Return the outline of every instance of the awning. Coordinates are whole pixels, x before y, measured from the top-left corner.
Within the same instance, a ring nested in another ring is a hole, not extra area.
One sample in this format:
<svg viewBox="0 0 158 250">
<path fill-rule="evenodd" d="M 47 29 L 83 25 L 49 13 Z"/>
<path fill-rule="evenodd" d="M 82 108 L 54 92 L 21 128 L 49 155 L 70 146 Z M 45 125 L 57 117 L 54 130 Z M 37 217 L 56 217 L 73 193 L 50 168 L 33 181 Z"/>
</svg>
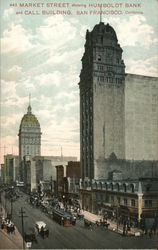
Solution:
<svg viewBox="0 0 158 250">
<path fill-rule="evenodd" d="M 108 203 L 105 203 L 104 201 L 103 205 L 108 207 L 112 207 L 112 204 Z"/>
</svg>

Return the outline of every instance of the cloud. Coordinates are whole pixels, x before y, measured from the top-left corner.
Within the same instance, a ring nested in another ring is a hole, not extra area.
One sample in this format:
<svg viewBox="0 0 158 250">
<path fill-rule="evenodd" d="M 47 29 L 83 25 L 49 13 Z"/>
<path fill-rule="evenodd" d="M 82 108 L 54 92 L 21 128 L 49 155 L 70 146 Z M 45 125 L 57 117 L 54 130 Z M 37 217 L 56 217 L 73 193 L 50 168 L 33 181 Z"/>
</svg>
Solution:
<svg viewBox="0 0 158 250">
<path fill-rule="evenodd" d="M 9 127 L 13 129 L 14 131 L 16 123 L 18 123 L 20 126 L 20 121 L 22 117 L 22 114 L 18 113 L 18 114 L 13 113 L 8 116 L 2 116 L 1 118 L 2 124 L 1 126 L 6 128 Z M 15 134 L 15 131 L 14 132 Z"/>
<path fill-rule="evenodd" d="M 6 10 L 5 15 L 7 20 L 1 41 L 3 54 L 5 59 L 2 66 L 5 73 L 2 83 L 2 105 L 3 113 L 6 112 L 6 117 L 1 117 L 6 125 L 4 134 L 12 135 L 14 129 L 14 134 L 15 143 L 17 143 L 17 135 L 21 119 L 24 113 L 26 113 L 28 102 L 28 95 L 31 91 L 32 97 L 31 103 L 32 107 L 32 111 L 37 117 L 41 125 L 42 133 L 42 154 L 60 154 L 60 146 L 63 145 L 63 154 L 68 155 L 79 155 L 79 90 L 78 86 L 81 63 L 81 59 L 84 52 L 85 35 L 87 29 L 91 30 L 87 24 L 81 22 L 75 18 L 64 18 L 64 16 L 58 15 L 39 19 L 39 22 L 30 26 L 30 23 L 22 22 L 17 23 L 17 18 L 12 21 L 12 11 Z M 117 31 L 119 43 L 123 46 L 131 46 L 134 52 L 136 46 L 142 48 L 141 55 L 147 49 L 158 42 L 158 38 L 155 37 L 153 28 L 148 23 L 144 16 L 131 16 L 125 19 L 119 18 L 112 18 L 106 19 Z M 126 59 L 127 72 L 137 74 L 156 75 L 156 57 L 151 57 L 145 60 L 139 59 L 135 60 L 134 56 Z"/>
<path fill-rule="evenodd" d="M 3 162 L 4 160 L 3 155 L 6 154 L 4 155 L 8 154 L 12 154 L 12 153 L 17 155 L 18 153 L 18 148 L 17 144 L 18 138 L 14 137 L 16 136 L 11 136 L 5 135 L 7 136 L 1 137 L 0 152 L 0 162 Z"/>
<path fill-rule="evenodd" d="M 54 71 L 56 72 L 46 74 L 44 73 L 43 73 L 39 75 L 35 76 L 35 81 L 37 81 L 40 86 L 46 86 L 44 87 L 52 86 L 53 86 L 53 85 L 57 87 L 58 86 L 61 84 L 61 80 L 62 76 L 61 72 L 57 71 Z"/>
<path fill-rule="evenodd" d="M 8 8 L 10 9 L 5 9 L 4 12 L 3 16 L 4 20 L 9 20 L 10 16 L 14 13 L 14 9 L 12 8 Z"/>
<path fill-rule="evenodd" d="M 81 37 L 83 37 L 84 38 L 87 30 L 90 30 L 90 26 L 86 25 L 83 25 L 81 28 L 80 33 Z"/>
<path fill-rule="evenodd" d="M 8 96 L 10 96 L 11 93 L 13 97 L 14 96 L 16 95 L 16 91 L 15 89 L 16 85 L 15 81 L 9 81 L 9 82 L 2 79 L 1 82 L 1 96 L 3 99 Z"/>
<path fill-rule="evenodd" d="M 123 18 L 121 19 L 118 17 L 111 17 L 106 19 L 105 21 L 110 23 L 113 27 L 115 27 L 116 32 L 118 35 L 118 39 L 121 46 L 142 46 L 148 48 L 153 44 L 157 42 L 157 38 L 155 37 L 154 36 L 154 30 L 152 26 L 148 24 L 146 19 L 145 16 L 139 15 L 135 15 L 133 16 L 129 16 L 127 20 L 127 18 Z"/>
<path fill-rule="evenodd" d="M 41 26 L 36 30 L 37 36 L 37 40 L 49 47 L 49 48 L 52 52 L 57 50 L 60 49 L 64 49 L 74 39 L 77 31 L 76 27 L 69 22 L 65 20 L 63 16 L 56 16 L 58 15 L 55 16 L 46 18 Z"/>
<path fill-rule="evenodd" d="M 22 67 L 21 67 L 17 65 L 13 65 L 8 71 L 5 75 L 5 79 L 12 81 L 13 78 L 15 82 L 16 81 L 17 81 L 23 76 Z"/>
<path fill-rule="evenodd" d="M 1 39 L 1 53 L 22 53 L 30 50 L 33 46 L 31 42 L 31 41 L 33 38 L 33 37 L 29 30 L 24 29 L 24 27 L 20 24 L 16 24 L 15 26 L 13 22 L 9 28 L 4 30 L 3 35 L 3 36 Z"/>
<path fill-rule="evenodd" d="M 145 60 L 138 59 L 140 60 L 131 59 L 127 59 L 126 62 L 127 72 L 135 74 L 137 74 L 149 76 L 154 76 L 158 77 L 158 57 L 156 56 L 154 57 L 149 58 Z"/>
</svg>

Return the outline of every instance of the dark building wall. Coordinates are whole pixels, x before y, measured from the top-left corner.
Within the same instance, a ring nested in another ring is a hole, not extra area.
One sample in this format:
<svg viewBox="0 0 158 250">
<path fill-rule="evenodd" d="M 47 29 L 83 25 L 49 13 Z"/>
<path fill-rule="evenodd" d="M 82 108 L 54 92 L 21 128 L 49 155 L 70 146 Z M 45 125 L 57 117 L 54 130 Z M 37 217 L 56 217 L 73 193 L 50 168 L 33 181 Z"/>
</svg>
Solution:
<svg viewBox="0 0 158 250">
<path fill-rule="evenodd" d="M 73 161 L 74 162 L 70 161 L 66 167 L 66 177 L 70 177 L 71 178 L 75 177 L 80 178 L 81 174 L 80 173 L 80 162 L 76 161 L 77 162 Z"/>
<path fill-rule="evenodd" d="M 98 170 L 99 176 L 98 174 L 98 179 L 109 178 L 109 174 L 111 171 L 118 170 L 122 172 L 122 178 L 125 179 L 129 178 L 134 179 L 140 178 L 143 177 L 158 177 L 158 161 L 131 161 L 119 160 L 115 159 L 117 160 L 97 160 L 95 163 L 96 167 Z"/>
<path fill-rule="evenodd" d="M 36 167 L 36 179 L 38 183 L 40 180 L 43 180 L 43 165 L 44 157 L 38 156 L 34 158 Z"/>
<path fill-rule="evenodd" d="M 114 30 L 109 24 L 105 25 L 101 22 L 95 26 L 91 32 L 87 31 L 86 36 L 85 51 L 82 60 L 82 67 L 79 86 L 80 86 L 80 121 L 81 143 L 81 164 L 82 178 L 87 177 L 91 179 L 96 178 L 99 174 L 94 165 L 95 160 L 100 159 L 108 158 L 114 150 L 119 159 L 125 158 L 124 124 L 124 90 L 125 66 L 122 57 L 122 53 L 123 51 L 118 43 L 117 36 Z"/>
<path fill-rule="evenodd" d="M 57 195 L 58 195 L 62 194 L 63 190 L 64 180 L 63 182 L 64 178 L 64 167 L 61 165 L 57 166 L 56 167 L 57 173 L 56 171 L 57 175 L 56 181 L 57 180 L 56 182 L 57 190 Z"/>
</svg>

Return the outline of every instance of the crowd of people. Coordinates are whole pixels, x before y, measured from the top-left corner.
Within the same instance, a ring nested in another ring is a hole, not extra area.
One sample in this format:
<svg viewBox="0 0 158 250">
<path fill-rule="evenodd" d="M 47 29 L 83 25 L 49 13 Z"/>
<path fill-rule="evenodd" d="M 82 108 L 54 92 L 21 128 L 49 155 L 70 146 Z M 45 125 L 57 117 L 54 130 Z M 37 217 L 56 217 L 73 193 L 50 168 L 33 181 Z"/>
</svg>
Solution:
<svg viewBox="0 0 158 250">
<path fill-rule="evenodd" d="M 11 220 L 7 218 L 2 217 L 1 228 L 3 230 L 4 230 L 9 234 L 11 233 L 15 233 L 15 227 L 13 222 L 11 222 Z"/>
</svg>

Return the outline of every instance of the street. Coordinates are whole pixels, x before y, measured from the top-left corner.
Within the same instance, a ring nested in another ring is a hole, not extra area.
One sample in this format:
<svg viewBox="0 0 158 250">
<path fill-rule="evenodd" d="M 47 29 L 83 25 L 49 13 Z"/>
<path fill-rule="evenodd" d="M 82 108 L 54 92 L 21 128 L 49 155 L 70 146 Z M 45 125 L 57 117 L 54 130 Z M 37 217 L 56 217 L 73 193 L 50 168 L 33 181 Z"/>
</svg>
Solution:
<svg viewBox="0 0 158 250">
<path fill-rule="evenodd" d="M 28 234 L 32 232 L 36 221 L 43 221 L 46 223 L 49 230 L 49 237 L 44 239 L 39 235 L 37 237 L 37 243 L 33 243 L 32 246 L 33 249 L 95 249 L 119 249 L 117 248 L 126 249 L 130 248 L 135 249 L 145 249 L 158 248 L 158 236 L 154 236 L 150 240 L 149 236 L 137 237 L 131 236 L 125 237 L 109 230 L 103 230 L 100 228 L 96 228 L 92 230 L 85 228 L 83 220 L 79 221 L 78 219 L 75 226 L 69 227 L 64 227 L 60 225 L 54 221 L 41 211 L 40 209 L 32 207 L 27 201 L 28 196 L 22 192 L 20 198 L 16 200 L 13 204 L 13 213 L 12 220 L 22 235 L 22 225 L 20 215 L 21 206 L 25 212 L 24 216 L 28 216 L 24 218 L 24 231 Z M 11 205 L 9 200 L 7 200 L 6 205 L 9 214 L 11 210 Z M 5 204 L 4 200 L 4 196 L 2 196 L 2 204 Z"/>
</svg>

